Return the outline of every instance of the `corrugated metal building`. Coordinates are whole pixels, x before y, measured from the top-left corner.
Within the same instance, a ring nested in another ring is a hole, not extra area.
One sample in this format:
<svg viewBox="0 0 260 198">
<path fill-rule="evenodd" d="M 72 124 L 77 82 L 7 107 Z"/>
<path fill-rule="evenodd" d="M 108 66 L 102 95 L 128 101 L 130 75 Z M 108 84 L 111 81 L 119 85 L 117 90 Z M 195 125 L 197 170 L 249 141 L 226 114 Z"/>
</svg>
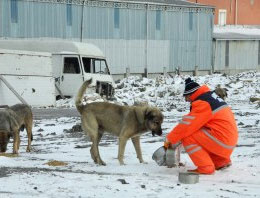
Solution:
<svg viewBox="0 0 260 198">
<path fill-rule="evenodd" d="M 193 71 L 196 65 L 199 70 L 208 71 L 212 69 L 212 42 L 213 20 L 214 8 L 177 0 L 150 0 L 149 2 L 140 0 L 134 1 L 98 1 L 76 0 L 0 0 L 0 38 L 37 38 L 42 37 L 59 38 L 85 42 L 89 42 L 95 44 L 102 49 L 108 60 L 112 74 L 124 74 L 129 67 L 130 73 L 150 73 L 175 72 L 177 67 L 182 71 Z"/>
<path fill-rule="evenodd" d="M 256 70 L 260 71 L 260 35 L 241 34 L 237 33 L 214 33 L 213 44 L 214 49 L 213 50 L 214 55 L 213 59 L 214 63 L 214 71 L 217 72 L 229 74 L 233 74 L 245 71 L 252 70 Z"/>
</svg>

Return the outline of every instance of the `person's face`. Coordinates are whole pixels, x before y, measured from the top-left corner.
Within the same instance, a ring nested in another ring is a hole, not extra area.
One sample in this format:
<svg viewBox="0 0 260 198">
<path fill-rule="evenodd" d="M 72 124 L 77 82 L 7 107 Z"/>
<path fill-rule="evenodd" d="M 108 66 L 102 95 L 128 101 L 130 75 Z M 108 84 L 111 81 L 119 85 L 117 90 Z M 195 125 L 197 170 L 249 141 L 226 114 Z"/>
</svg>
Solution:
<svg viewBox="0 0 260 198">
<path fill-rule="evenodd" d="M 191 102 L 190 95 L 185 95 L 185 101 L 187 102 Z"/>
</svg>

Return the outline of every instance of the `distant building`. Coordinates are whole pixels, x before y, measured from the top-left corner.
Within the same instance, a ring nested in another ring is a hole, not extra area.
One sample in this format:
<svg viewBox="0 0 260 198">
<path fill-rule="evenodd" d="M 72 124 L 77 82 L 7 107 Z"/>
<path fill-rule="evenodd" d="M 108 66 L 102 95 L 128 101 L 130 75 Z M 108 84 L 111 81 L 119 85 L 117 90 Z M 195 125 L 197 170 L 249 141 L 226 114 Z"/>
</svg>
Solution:
<svg viewBox="0 0 260 198">
<path fill-rule="evenodd" d="M 219 25 L 260 25 L 260 0 L 189 0 L 187 1 L 201 4 L 214 6 L 216 7 L 214 24 Z"/>
<path fill-rule="evenodd" d="M 165 72 L 175 72 L 177 67 L 182 71 L 189 72 L 194 70 L 195 66 L 201 71 L 209 72 L 212 68 L 212 44 L 213 18 L 214 8 L 210 6 L 205 6 L 184 1 L 174 0 L 129 0 L 125 1 L 111 0 L 106 1 L 84 0 L 0 0 L 0 38 L 4 39 L 13 38 L 20 38 L 24 39 L 33 38 L 55 38 L 92 43 L 98 46 L 103 51 L 106 56 L 111 69 L 111 73 L 115 76 L 119 76 L 123 74 L 127 71 L 133 74 L 157 74 Z"/>
</svg>

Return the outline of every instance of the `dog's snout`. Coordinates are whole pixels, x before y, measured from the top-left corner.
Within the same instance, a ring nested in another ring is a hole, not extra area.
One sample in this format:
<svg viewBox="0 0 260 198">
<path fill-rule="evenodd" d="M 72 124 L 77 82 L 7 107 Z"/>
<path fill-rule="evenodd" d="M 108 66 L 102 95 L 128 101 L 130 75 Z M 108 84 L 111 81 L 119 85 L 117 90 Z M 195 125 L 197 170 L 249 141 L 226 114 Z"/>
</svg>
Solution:
<svg viewBox="0 0 260 198">
<path fill-rule="evenodd" d="M 162 130 L 158 130 L 160 131 L 152 131 L 152 135 L 155 136 L 156 135 L 161 136 L 162 134 Z"/>
<path fill-rule="evenodd" d="M 157 135 L 160 136 L 162 135 L 162 130 L 158 131 Z"/>
</svg>

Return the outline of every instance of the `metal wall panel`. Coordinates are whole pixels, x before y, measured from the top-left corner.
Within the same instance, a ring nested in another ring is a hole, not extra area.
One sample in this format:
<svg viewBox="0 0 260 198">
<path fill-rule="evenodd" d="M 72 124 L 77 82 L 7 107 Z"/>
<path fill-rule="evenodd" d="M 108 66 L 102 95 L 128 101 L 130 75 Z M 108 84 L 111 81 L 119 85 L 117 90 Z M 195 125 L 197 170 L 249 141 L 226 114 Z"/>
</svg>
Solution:
<svg viewBox="0 0 260 198">
<path fill-rule="evenodd" d="M 259 69 L 258 62 L 258 42 L 260 41 L 254 40 L 241 40 L 229 41 L 229 65 L 225 66 L 226 44 L 226 40 L 216 40 L 218 41 L 214 41 L 215 45 L 215 59 L 214 66 L 215 70 L 219 71 L 224 70 L 230 70 L 240 72 L 238 71 L 249 70 L 255 70 Z"/>
<path fill-rule="evenodd" d="M 0 36 L 3 37 L 11 37 L 10 26 L 11 26 L 11 22 L 10 5 L 10 1 L 8 0 L 2 0 L 4 1 L 0 1 L 0 31 L 1 35 Z"/>
<path fill-rule="evenodd" d="M 231 69 L 237 69 L 239 70 L 244 69 L 248 70 L 253 69 L 257 69 L 258 63 L 258 59 L 257 61 L 258 55 L 258 41 L 230 41 L 230 53 L 229 51 L 230 57 L 230 65 Z"/>
<path fill-rule="evenodd" d="M 214 70 L 224 70 L 225 68 L 225 50 L 226 42 L 224 41 L 217 41 L 215 44 L 215 52 L 214 56 L 215 54 Z"/>
<path fill-rule="evenodd" d="M 81 17 L 82 7 L 78 5 L 72 5 L 72 26 L 67 25 L 66 16 L 66 4 L 50 3 L 43 2 L 25 1 L 21 0 L 17 1 L 18 9 L 18 23 L 11 23 L 11 15 L 10 0 L 0 0 L 1 14 L 1 23 L 0 21 L 1 29 L 1 37 L 27 38 L 47 37 L 62 38 L 79 38 L 81 30 Z"/>
</svg>

